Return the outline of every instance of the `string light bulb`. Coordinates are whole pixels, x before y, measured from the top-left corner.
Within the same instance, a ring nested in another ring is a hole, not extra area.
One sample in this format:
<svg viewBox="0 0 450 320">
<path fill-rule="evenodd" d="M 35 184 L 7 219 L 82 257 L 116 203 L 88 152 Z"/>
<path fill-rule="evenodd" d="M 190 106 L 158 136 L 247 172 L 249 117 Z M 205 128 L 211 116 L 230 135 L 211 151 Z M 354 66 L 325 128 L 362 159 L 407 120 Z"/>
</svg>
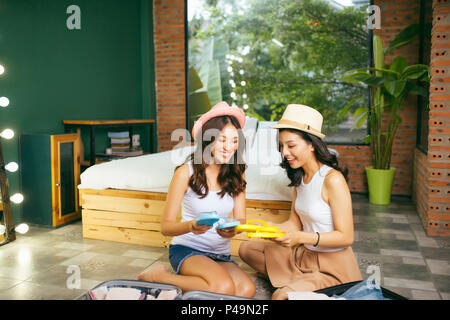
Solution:
<svg viewBox="0 0 450 320">
<path fill-rule="evenodd" d="M 10 200 L 15 203 L 18 204 L 22 203 L 24 199 L 23 195 L 20 193 L 15 193 L 14 195 L 10 196 Z"/>
<path fill-rule="evenodd" d="M 14 131 L 10 129 L 5 129 L 0 133 L 0 137 L 4 138 L 5 139 L 10 139 L 14 137 Z"/>
<path fill-rule="evenodd" d="M 4 225 L 0 224 L 0 235 L 1 235 L 5 234 L 6 230 L 6 227 Z"/>
<path fill-rule="evenodd" d="M 19 166 L 18 165 L 16 162 L 9 162 L 9 163 L 5 165 L 5 169 L 10 172 L 15 172 L 17 171 Z"/>
<path fill-rule="evenodd" d="M 22 223 L 17 226 L 16 226 L 14 230 L 19 233 L 22 234 L 24 234 L 28 232 L 29 228 L 29 227 L 26 223 Z"/>
<path fill-rule="evenodd" d="M 2 75 L 4 73 L 5 69 L 2 64 L 1 66 L 0 64 L 0 75 Z"/>
<path fill-rule="evenodd" d="M 8 98 L 3 96 L 4 97 L 0 97 L 0 107 L 7 107 L 9 104 L 9 100 Z"/>
</svg>

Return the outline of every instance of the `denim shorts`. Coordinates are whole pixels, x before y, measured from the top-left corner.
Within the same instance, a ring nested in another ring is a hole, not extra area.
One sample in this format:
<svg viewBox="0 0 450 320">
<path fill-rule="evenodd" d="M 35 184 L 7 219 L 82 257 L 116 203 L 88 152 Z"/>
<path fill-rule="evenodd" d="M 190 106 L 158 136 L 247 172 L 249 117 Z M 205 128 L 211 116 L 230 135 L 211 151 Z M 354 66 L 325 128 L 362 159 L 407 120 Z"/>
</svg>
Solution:
<svg viewBox="0 0 450 320">
<path fill-rule="evenodd" d="M 224 255 L 211 253 L 198 250 L 186 246 L 180 245 L 169 245 L 169 260 L 172 267 L 178 275 L 179 274 L 180 268 L 183 262 L 188 258 L 195 255 L 203 255 L 208 257 L 216 261 L 231 262 L 237 264 L 234 260 L 232 260 L 230 255 Z"/>
</svg>

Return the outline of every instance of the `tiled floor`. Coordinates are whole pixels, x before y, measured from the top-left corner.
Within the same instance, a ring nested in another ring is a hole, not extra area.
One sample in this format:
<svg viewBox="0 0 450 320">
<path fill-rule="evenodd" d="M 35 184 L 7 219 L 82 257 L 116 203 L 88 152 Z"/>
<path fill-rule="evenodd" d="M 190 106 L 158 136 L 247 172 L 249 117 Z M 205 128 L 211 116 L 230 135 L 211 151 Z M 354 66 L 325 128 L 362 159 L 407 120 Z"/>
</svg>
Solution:
<svg viewBox="0 0 450 320">
<path fill-rule="evenodd" d="M 114 279 L 131 279 L 148 266 L 156 262 L 162 262 L 170 268 L 167 249 L 142 246 L 82 238 L 80 221 L 58 229 L 51 229 L 32 226 L 26 235 L 18 235 L 17 240 L 0 247 L 0 299 L 74 299 L 101 282 Z M 428 237 L 425 233 L 411 200 L 407 198 L 394 198 L 390 206 L 375 206 L 369 204 L 366 196 L 354 194 L 353 198 L 355 229 L 355 242 L 353 246 L 363 278 L 379 277 L 382 286 L 410 299 L 450 299 L 450 238 Z M 270 299 L 270 286 L 267 281 L 257 278 L 255 273 L 238 258 L 236 258 L 244 269 L 250 273 L 257 285 L 257 299 Z M 81 278 L 80 289 L 69 289 L 78 284 L 74 281 L 78 271 Z"/>
</svg>

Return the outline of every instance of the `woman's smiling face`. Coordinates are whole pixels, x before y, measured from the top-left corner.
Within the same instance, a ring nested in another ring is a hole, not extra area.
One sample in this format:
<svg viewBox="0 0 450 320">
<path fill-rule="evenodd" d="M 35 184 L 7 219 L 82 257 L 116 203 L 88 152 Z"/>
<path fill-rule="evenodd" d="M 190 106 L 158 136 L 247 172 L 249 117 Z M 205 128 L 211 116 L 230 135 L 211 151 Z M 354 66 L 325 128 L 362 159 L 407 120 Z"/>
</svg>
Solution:
<svg viewBox="0 0 450 320">
<path fill-rule="evenodd" d="M 310 144 L 305 141 L 300 135 L 288 130 L 280 130 L 279 134 L 280 150 L 282 155 L 288 162 L 291 168 L 297 169 L 301 167 L 311 159 L 314 157 L 314 147 Z"/>
<path fill-rule="evenodd" d="M 239 138 L 238 131 L 234 125 L 228 122 L 223 128 L 218 135 L 215 140 L 211 152 L 215 159 L 216 163 L 223 164 L 228 162 L 238 149 L 239 143 Z"/>
</svg>

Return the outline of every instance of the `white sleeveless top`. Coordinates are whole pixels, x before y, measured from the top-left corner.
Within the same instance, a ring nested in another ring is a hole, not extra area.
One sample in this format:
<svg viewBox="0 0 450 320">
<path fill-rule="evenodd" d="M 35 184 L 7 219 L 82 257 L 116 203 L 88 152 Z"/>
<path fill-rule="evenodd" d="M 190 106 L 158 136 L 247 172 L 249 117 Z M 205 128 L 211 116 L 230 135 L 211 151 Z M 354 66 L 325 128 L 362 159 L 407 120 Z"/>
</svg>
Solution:
<svg viewBox="0 0 450 320">
<path fill-rule="evenodd" d="M 182 205 L 182 217 L 181 222 L 192 220 L 197 218 L 197 213 L 205 212 L 216 211 L 220 217 L 224 218 L 232 215 L 232 213 L 234 206 L 234 199 L 227 193 L 221 198 L 219 194 L 220 190 L 216 191 L 209 191 L 206 197 L 202 199 L 189 187 L 183 198 Z M 173 237 L 171 244 L 174 245 L 183 245 L 198 250 L 217 254 L 230 255 L 230 239 L 221 237 L 216 231 L 217 222 L 213 227 L 203 234 L 197 235 L 191 232 Z M 190 174 L 190 177 L 193 173 L 193 167 L 192 162 L 188 162 Z"/>
<path fill-rule="evenodd" d="M 321 195 L 323 183 L 326 175 L 332 168 L 326 165 L 323 165 L 315 174 L 309 183 L 305 184 L 302 179 L 301 185 L 297 189 L 297 196 L 295 202 L 295 210 L 299 217 L 303 226 L 303 231 L 315 233 L 315 232 L 324 233 L 334 231 L 334 224 L 330 206 L 323 200 Z M 332 248 L 320 246 L 320 241 L 319 244 L 316 248 L 315 246 L 308 244 L 303 245 L 309 250 L 323 252 L 332 252 L 341 250 L 347 247 Z"/>
</svg>

